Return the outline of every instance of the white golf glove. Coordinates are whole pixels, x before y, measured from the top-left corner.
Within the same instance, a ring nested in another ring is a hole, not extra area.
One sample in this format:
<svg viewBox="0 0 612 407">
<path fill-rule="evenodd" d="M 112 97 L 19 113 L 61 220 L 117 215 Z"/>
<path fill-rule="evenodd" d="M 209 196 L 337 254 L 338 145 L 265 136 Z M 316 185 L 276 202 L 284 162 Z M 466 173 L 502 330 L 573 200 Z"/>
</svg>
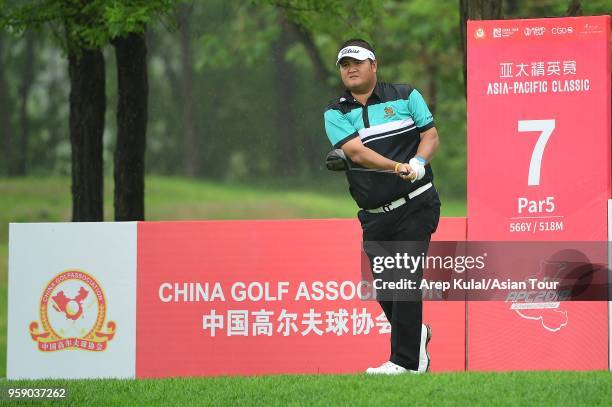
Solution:
<svg viewBox="0 0 612 407">
<path fill-rule="evenodd" d="M 411 158 L 408 163 L 413 170 L 416 174 L 416 178 L 410 181 L 414 182 L 423 178 L 425 174 L 425 167 L 426 161 L 422 157 L 414 156 L 416 157 Z"/>
</svg>

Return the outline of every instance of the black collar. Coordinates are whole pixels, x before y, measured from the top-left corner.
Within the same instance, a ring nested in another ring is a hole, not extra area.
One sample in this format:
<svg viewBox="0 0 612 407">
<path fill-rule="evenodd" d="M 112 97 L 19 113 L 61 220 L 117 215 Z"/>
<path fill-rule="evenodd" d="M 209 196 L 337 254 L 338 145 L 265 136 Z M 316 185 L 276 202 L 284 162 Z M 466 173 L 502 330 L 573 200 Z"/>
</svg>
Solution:
<svg viewBox="0 0 612 407">
<path fill-rule="evenodd" d="M 381 86 L 381 84 L 378 80 L 377 82 L 372 92 L 372 93 L 368 99 L 368 101 L 372 100 L 373 97 L 375 97 L 380 101 L 382 100 L 381 95 L 382 91 Z M 344 95 L 340 98 L 340 102 L 352 102 L 357 103 L 351 92 L 347 89 L 345 89 Z"/>
</svg>

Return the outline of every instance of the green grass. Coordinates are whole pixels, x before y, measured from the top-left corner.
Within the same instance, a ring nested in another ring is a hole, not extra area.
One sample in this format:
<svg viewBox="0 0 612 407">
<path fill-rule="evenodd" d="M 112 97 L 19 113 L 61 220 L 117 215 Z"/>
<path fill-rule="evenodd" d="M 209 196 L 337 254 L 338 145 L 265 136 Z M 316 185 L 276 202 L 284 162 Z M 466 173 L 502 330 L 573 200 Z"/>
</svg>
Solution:
<svg viewBox="0 0 612 407">
<path fill-rule="evenodd" d="M 298 186 L 292 189 L 278 185 L 273 186 L 257 185 L 228 184 L 216 182 L 188 180 L 176 178 L 150 177 L 146 179 L 146 197 L 145 208 L 147 220 L 256 219 L 305 218 L 351 218 L 355 216 L 358 209 L 350 197 L 346 186 L 341 177 L 325 185 Z M 8 241 L 8 222 L 41 222 L 70 221 L 71 214 L 70 179 L 57 178 L 0 178 L 0 246 Z M 465 216 L 465 201 L 443 200 L 442 216 Z M 112 199 L 112 183 L 108 179 L 105 185 L 105 202 L 104 206 L 105 220 L 113 220 Z"/>
<path fill-rule="evenodd" d="M 261 219 L 320 218 L 354 218 L 358 209 L 349 196 L 343 177 L 331 178 L 328 183 L 312 185 L 298 183 L 291 188 L 280 179 L 267 185 L 260 181 L 253 185 L 237 184 L 158 177 L 148 177 L 146 181 L 146 197 L 145 208 L 147 220 Z M 47 222 L 70 221 L 71 213 L 70 179 L 65 177 L 43 178 L 0 178 L 0 377 L 5 377 L 6 361 L 7 286 L 8 251 L 8 223 L 13 222 Z M 443 201 L 442 216 L 465 216 L 465 201 Z M 104 193 L 105 199 L 104 208 L 105 220 L 113 220 L 112 197 L 113 193 L 111 180 L 106 180 Z"/>
<path fill-rule="evenodd" d="M 586 405 L 590 406 L 609 405 L 612 400 L 612 374 L 608 372 L 514 372 L 510 373 L 469 373 L 435 374 L 418 376 L 406 375 L 391 377 L 376 377 L 361 375 L 305 375 L 242 377 L 185 378 L 141 380 L 15 381 L 0 383 L 0 387 L 67 387 L 70 404 L 89 405 L 119 406 L 135 404 L 151 406 L 162 405 L 321 405 L 471 405 Z"/>
<path fill-rule="evenodd" d="M 208 182 L 200 182 L 162 178 L 151 178 L 147 184 L 146 197 L 147 220 L 168 219 L 274 219 L 297 218 L 354 218 L 358 208 L 349 196 L 347 188 L 343 183 L 323 185 L 319 187 L 302 187 L 294 189 L 276 188 L 261 186 L 230 185 Z M 443 216 L 465 216 L 465 202 L 447 201 L 443 207 Z"/>
</svg>

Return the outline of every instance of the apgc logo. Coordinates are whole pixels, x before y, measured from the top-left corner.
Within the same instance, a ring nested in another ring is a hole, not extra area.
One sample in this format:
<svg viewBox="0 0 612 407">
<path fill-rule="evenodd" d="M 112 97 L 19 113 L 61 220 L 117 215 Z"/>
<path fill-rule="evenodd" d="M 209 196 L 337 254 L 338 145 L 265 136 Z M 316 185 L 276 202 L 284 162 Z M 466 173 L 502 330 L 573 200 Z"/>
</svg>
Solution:
<svg viewBox="0 0 612 407">
<path fill-rule="evenodd" d="M 57 275 L 50 281 L 44 290 L 40 302 L 40 324 L 35 321 L 30 323 L 29 329 L 32 339 L 37 342 L 39 351 L 48 352 L 75 349 L 87 351 L 104 351 L 107 346 L 107 342 L 113 339 L 116 329 L 116 324 L 112 321 L 107 322 L 105 326 L 107 304 L 102 288 L 92 276 L 82 271 L 76 270 L 68 270 Z"/>
<path fill-rule="evenodd" d="M 557 332 L 569 324 L 568 311 L 562 309 L 560 301 L 570 299 L 565 297 L 565 293 L 560 293 L 555 289 L 549 289 L 551 290 L 517 291 L 510 292 L 507 300 L 512 301 L 510 309 L 515 311 L 521 318 L 538 321 L 545 330 L 552 332 Z M 559 274 L 567 268 L 567 262 L 551 262 L 545 261 L 540 264 L 540 269 L 536 274 L 531 277 L 543 282 L 558 282 L 563 281 Z"/>
</svg>

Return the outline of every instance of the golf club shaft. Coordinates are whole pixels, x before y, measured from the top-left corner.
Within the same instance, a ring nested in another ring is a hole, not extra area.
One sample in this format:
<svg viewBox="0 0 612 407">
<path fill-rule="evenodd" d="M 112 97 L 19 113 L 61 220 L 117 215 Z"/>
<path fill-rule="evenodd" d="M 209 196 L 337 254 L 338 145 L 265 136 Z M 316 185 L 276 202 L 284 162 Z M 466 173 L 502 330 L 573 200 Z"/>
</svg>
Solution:
<svg viewBox="0 0 612 407">
<path fill-rule="evenodd" d="M 405 175 L 409 175 L 409 173 L 408 172 L 404 172 L 396 173 L 395 171 L 391 170 L 374 169 L 358 168 L 353 168 L 349 167 L 348 170 L 351 171 L 355 171 L 372 172 L 385 173 L 396 174 Z"/>
</svg>

